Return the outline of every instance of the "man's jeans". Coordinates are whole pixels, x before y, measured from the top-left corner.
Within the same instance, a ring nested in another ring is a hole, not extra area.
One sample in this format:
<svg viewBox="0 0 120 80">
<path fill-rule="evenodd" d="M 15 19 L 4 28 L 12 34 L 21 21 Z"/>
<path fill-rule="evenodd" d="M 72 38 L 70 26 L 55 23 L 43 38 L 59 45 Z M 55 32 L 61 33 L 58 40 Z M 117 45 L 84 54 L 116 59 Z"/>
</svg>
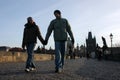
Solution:
<svg viewBox="0 0 120 80">
<path fill-rule="evenodd" d="M 30 43 L 26 45 L 27 49 L 28 58 L 27 59 L 26 64 L 26 68 L 35 68 L 35 66 L 33 62 L 33 60 L 34 54 L 33 56 L 34 52 L 35 43 Z"/>
<path fill-rule="evenodd" d="M 55 69 L 63 68 L 64 63 L 64 59 L 66 47 L 66 41 L 55 41 L 55 66 L 56 64 Z"/>
</svg>

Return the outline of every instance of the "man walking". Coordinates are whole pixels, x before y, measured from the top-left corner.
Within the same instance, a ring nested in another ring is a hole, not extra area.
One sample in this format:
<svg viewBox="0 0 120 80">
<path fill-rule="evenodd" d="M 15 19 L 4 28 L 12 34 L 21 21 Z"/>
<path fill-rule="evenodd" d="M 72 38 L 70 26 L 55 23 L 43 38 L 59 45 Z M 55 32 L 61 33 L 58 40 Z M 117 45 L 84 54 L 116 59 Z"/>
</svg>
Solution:
<svg viewBox="0 0 120 80">
<path fill-rule="evenodd" d="M 62 72 L 62 71 L 64 64 L 64 59 L 66 47 L 67 46 L 66 43 L 68 37 L 67 32 L 70 36 L 72 41 L 73 46 L 74 44 L 74 39 L 73 34 L 71 30 L 71 28 L 67 20 L 61 17 L 61 12 L 59 10 L 55 10 L 54 13 L 54 14 L 56 18 L 57 19 L 55 19 L 51 21 L 49 26 L 47 32 L 45 39 L 45 43 L 44 44 L 46 45 L 50 36 L 52 32 L 53 31 L 54 31 L 54 35 L 55 47 L 55 72 L 58 73 Z"/>
</svg>

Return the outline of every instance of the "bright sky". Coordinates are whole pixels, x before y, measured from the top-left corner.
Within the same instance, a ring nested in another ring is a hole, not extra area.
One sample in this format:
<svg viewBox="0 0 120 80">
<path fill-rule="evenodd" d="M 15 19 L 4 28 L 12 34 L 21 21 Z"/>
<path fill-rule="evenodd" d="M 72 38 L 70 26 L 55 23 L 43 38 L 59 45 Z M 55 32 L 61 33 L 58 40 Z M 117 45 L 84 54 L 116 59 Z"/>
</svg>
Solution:
<svg viewBox="0 0 120 80">
<path fill-rule="evenodd" d="M 87 38 L 89 30 L 90 31 L 92 31 L 93 37 L 96 36 L 96 40 L 99 45 L 101 46 L 103 45 L 102 42 L 101 36 L 104 36 L 106 39 L 108 46 L 110 46 L 110 38 L 109 36 L 111 32 L 113 35 L 113 44 L 120 43 L 120 0 L 0 0 L 0 20 L 1 18 L 0 25 L 0 46 L 20 47 L 21 47 L 23 34 L 24 25 L 26 22 L 26 18 L 30 16 L 32 16 L 34 20 L 39 27 L 42 35 L 45 37 L 48 26 L 51 20 L 52 20 L 55 18 L 53 14 L 54 10 L 59 9 L 62 13 L 62 17 L 67 19 L 69 22 L 75 38 L 75 44 L 76 46 L 78 42 L 79 45 L 81 45 L 85 44 L 85 39 Z M 45 47 L 49 48 L 50 46 L 53 48 L 54 48 L 54 44 L 53 35 L 51 35 L 48 45 Z M 38 39 L 38 42 L 36 46 L 42 46 L 42 44 L 41 44 Z"/>
</svg>

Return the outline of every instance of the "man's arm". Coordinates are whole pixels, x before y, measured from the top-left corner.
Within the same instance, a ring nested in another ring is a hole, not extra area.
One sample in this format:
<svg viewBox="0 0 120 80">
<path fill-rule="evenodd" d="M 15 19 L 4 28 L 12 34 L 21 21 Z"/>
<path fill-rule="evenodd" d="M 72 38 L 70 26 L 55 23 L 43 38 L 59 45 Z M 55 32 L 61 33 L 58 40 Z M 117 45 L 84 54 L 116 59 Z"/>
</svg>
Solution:
<svg viewBox="0 0 120 80">
<path fill-rule="evenodd" d="M 47 33 L 45 39 L 46 45 L 51 34 L 53 29 L 54 29 L 54 26 L 53 21 L 52 21 L 49 26 L 47 30 Z"/>
</svg>

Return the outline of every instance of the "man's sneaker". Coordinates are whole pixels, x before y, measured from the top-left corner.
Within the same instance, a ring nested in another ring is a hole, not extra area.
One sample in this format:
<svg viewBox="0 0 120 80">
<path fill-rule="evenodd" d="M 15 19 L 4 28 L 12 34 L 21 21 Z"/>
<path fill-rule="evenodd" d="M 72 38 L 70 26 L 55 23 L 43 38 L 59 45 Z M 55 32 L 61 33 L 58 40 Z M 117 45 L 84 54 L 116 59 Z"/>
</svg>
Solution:
<svg viewBox="0 0 120 80">
<path fill-rule="evenodd" d="M 26 72 L 30 72 L 30 69 L 28 68 L 25 69 Z"/>
<path fill-rule="evenodd" d="M 62 68 L 59 68 L 58 71 L 58 73 L 62 73 Z"/>
<path fill-rule="evenodd" d="M 36 71 L 36 68 L 30 68 L 31 71 Z"/>
<path fill-rule="evenodd" d="M 62 69 L 60 68 L 58 69 L 57 70 L 56 68 L 55 73 L 61 73 L 62 71 Z"/>
</svg>

